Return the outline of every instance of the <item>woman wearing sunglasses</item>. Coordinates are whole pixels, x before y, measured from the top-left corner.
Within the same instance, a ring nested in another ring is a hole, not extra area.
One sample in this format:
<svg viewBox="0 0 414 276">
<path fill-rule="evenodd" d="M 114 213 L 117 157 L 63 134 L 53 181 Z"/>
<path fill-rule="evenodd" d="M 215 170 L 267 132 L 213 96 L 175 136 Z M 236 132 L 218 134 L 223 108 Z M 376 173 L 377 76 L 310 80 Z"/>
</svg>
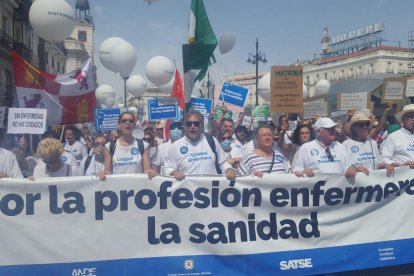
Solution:
<svg viewBox="0 0 414 276">
<path fill-rule="evenodd" d="M 144 141 L 136 139 L 132 134 L 136 124 L 135 116 L 130 112 L 125 112 L 120 115 L 118 122 L 119 130 L 119 136 L 114 144 L 109 143 L 105 146 L 109 149 L 110 154 L 112 157 L 112 174 L 123 174 L 146 173 L 150 179 L 156 176 L 156 171 L 150 167 L 149 152 L 149 144 Z"/>
<path fill-rule="evenodd" d="M 106 138 L 101 135 L 97 135 L 93 140 L 93 154 L 86 157 L 82 160 L 80 165 L 79 170 L 80 175 L 89 176 L 95 176 L 99 177 L 102 181 L 106 181 L 106 175 L 110 175 L 111 157 L 109 151 L 105 146 L 107 142 Z"/>
<path fill-rule="evenodd" d="M 371 125 L 371 121 L 367 115 L 361 113 L 357 113 L 351 117 L 351 120 L 345 124 L 344 129 L 345 133 L 351 138 L 343 142 L 344 147 L 345 146 L 348 157 L 348 161 L 357 169 L 357 172 L 362 172 L 368 175 L 370 170 L 375 170 L 378 168 L 379 156 L 378 146 L 376 142 L 368 137 L 369 136 Z"/>
</svg>

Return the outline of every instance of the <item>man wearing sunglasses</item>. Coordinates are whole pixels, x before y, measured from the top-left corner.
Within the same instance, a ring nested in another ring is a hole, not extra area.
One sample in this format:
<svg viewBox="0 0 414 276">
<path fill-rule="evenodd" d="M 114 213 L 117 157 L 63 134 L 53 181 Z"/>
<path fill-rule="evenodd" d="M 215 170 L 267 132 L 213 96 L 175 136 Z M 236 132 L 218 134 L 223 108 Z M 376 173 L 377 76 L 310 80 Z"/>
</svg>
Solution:
<svg viewBox="0 0 414 276">
<path fill-rule="evenodd" d="M 388 135 L 387 138 L 383 144 L 381 155 L 381 162 L 385 165 L 387 172 L 387 176 L 392 176 L 395 167 L 408 165 L 410 168 L 414 168 L 414 104 L 410 104 L 403 107 L 402 111 L 401 111 L 395 115 L 395 118 L 402 124 L 402 128 Z"/>
<path fill-rule="evenodd" d="M 173 143 L 179 139 L 183 137 L 183 127 L 181 121 L 173 121 L 169 126 L 170 138 L 168 141 L 158 146 L 158 150 L 154 163 L 155 166 L 157 166 L 158 170 L 161 174 L 166 175 L 165 170 L 165 161 L 169 151 Z"/>
<path fill-rule="evenodd" d="M 185 136 L 173 143 L 167 157 L 165 165 L 165 173 L 174 177 L 179 181 L 183 180 L 186 175 L 217 175 L 217 165 L 221 171 L 225 173 L 228 179 L 234 180 L 236 176 L 236 172 L 227 161 L 229 157 L 228 154 L 223 151 L 217 139 L 213 138 L 208 138 L 203 134 L 204 122 L 203 115 L 199 112 L 191 109 L 187 114 L 184 121 L 184 126 Z M 211 142 L 207 139 L 212 139 Z"/>
<path fill-rule="evenodd" d="M 343 145 L 336 141 L 336 135 L 335 128 L 337 124 L 333 122 L 330 118 L 324 118 L 322 117 L 317 120 L 314 126 L 316 137 L 313 141 L 308 142 L 302 145 L 297 152 L 293 162 L 293 171 L 298 176 L 304 176 L 313 177 L 317 173 L 345 173 L 345 176 L 352 177 L 356 175 L 357 171 L 355 167 L 348 163 L 348 160 L 345 148 Z"/>
</svg>

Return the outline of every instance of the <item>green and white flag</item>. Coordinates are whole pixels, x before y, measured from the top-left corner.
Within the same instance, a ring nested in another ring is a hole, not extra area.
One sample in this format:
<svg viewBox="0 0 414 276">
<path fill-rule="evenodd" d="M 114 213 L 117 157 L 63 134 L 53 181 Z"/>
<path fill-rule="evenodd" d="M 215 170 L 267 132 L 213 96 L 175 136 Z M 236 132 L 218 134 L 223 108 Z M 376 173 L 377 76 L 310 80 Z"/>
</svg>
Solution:
<svg viewBox="0 0 414 276">
<path fill-rule="evenodd" d="M 192 0 L 189 24 L 189 44 L 182 44 L 183 55 L 184 83 L 185 99 L 186 103 L 190 103 L 192 90 L 195 82 L 200 81 L 204 78 L 207 72 L 208 66 L 216 62 L 213 52 L 217 46 L 218 42 L 207 16 L 203 2 L 203 0 Z"/>
</svg>

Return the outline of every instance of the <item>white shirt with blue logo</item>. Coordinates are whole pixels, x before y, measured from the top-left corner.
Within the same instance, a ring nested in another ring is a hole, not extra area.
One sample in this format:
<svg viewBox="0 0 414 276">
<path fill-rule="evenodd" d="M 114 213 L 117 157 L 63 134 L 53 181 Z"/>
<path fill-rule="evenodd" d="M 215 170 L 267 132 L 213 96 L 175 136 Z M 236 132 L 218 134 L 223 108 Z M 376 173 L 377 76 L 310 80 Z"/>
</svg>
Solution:
<svg viewBox="0 0 414 276">
<path fill-rule="evenodd" d="M 114 153 L 112 157 L 112 174 L 126 174 L 143 173 L 142 157 L 139 151 L 138 144 L 137 140 L 135 138 L 133 144 L 129 145 L 130 146 L 125 147 L 120 144 L 118 140 L 116 142 Z M 144 150 L 150 145 L 144 141 Z M 106 146 L 109 150 L 110 144 L 111 143 L 107 143 Z"/>
<path fill-rule="evenodd" d="M 314 173 L 324 173 L 328 174 L 335 173 L 339 173 L 343 174 L 348 168 L 351 164 L 348 160 L 346 150 L 344 146 L 335 140 L 329 147 L 329 149 L 333 158 L 333 161 L 330 161 L 324 147 L 315 139 L 302 145 L 297 152 L 292 165 L 294 172 L 301 172 L 305 169 L 308 168 L 312 169 Z"/>
<path fill-rule="evenodd" d="M 367 141 L 363 142 L 356 141 L 351 139 L 346 140 L 342 143 L 345 147 L 348 155 L 348 159 L 351 164 L 357 167 L 362 166 L 366 168 L 371 171 L 371 170 L 375 170 L 378 168 L 379 158 L 379 152 L 377 142 L 371 139 L 367 139 Z"/>
<path fill-rule="evenodd" d="M 80 142 L 79 141 L 75 141 L 74 144 L 70 145 L 66 142 L 64 145 L 64 152 L 63 154 L 64 156 L 70 154 L 73 156 L 76 161 L 78 166 L 84 157 L 88 156 L 88 151 L 86 146 Z M 68 157 L 67 157 L 68 159 L 70 158 Z"/>
<path fill-rule="evenodd" d="M 215 166 L 215 156 L 204 134 L 201 134 L 200 140 L 193 142 L 185 136 L 174 142 L 171 147 L 165 162 L 165 172 L 168 176 L 173 171 L 182 171 L 187 175 L 215 175 L 217 174 Z M 227 161 L 229 155 L 223 151 L 218 141 L 214 138 L 218 161 L 220 165 L 223 175 L 227 169 L 232 167 Z"/>
<path fill-rule="evenodd" d="M 402 164 L 408 161 L 414 161 L 414 135 L 404 128 L 400 129 L 388 135 L 386 140 L 384 141 L 381 154 L 381 162 L 385 164 L 389 164 L 394 163 Z"/>
</svg>

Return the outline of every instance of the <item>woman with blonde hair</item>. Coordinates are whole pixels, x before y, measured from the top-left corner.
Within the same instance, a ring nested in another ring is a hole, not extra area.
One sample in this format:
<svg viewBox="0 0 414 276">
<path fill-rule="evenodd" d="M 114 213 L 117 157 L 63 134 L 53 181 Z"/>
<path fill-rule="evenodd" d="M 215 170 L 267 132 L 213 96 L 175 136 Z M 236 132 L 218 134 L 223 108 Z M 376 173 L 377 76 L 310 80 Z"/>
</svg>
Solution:
<svg viewBox="0 0 414 276">
<path fill-rule="evenodd" d="M 73 176 L 77 176 L 77 169 L 68 164 L 61 160 L 61 156 L 64 150 L 63 146 L 58 139 L 51 138 L 47 138 L 40 141 L 37 148 L 37 156 L 44 162 L 39 164 L 34 168 L 33 177 L 35 178 L 54 177 Z"/>
</svg>

